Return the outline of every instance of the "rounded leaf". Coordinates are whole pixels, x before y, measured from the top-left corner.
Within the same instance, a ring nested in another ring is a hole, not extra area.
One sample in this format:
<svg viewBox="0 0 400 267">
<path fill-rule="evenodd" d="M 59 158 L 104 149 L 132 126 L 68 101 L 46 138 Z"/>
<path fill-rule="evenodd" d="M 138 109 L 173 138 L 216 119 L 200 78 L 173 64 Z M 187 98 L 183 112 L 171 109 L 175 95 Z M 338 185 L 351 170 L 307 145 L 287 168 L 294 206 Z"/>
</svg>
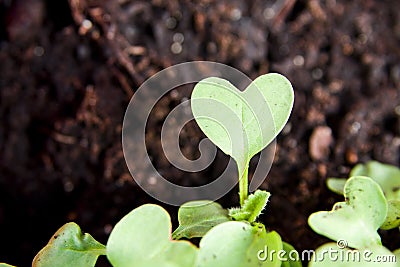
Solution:
<svg viewBox="0 0 400 267">
<path fill-rule="evenodd" d="M 260 76 L 255 80 L 242 92 L 225 79 L 214 77 L 207 78 L 197 83 L 192 93 L 191 100 L 192 111 L 195 119 L 201 129 L 209 139 L 225 153 L 233 157 L 239 166 L 240 177 L 249 160 L 269 144 L 283 128 L 287 121 L 292 110 L 294 99 L 293 89 L 289 81 L 282 75 L 275 73 L 271 73 Z"/>
<path fill-rule="evenodd" d="M 204 236 L 200 242 L 200 249 L 195 267 L 254 267 L 258 266 L 279 267 L 282 262 L 276 258 L 266 257 L 270 254 L 266 252 L 273 250 L 277 251 L 282 250 L 282 242 L 280 236 L 275 232 L 267 233 L 263 225 L 259 224 L 252 226 L 248 223 L 231 221 L 220 224 L 213 228 Z M 264 253 L 268 254 L 264 258 Z"/>
<path fill-rule="evenodd" d="M 384 230 L 387 230 L 396 228 L 400 226 L 400 201 L 396 200 L 389 200 L 388 203 L 388 210 L 387 215 L 385 221 L 381 226 L 380 228 Z"/>
<path fill-rule="evenodd" d="M 111 233 L 107 245 L 107 257 L 114 267 L 152 267 L 163 266 L 184 267 L 191 266 L 194 262 L 197 252 L 197 248 L 189 242 L 185 241 L 173 241 L 171 238 L 171 224 L 169 214 L 161 207 L 157 205 L 147 204 L 132 211 L 119 221 Z"/>
</svg>

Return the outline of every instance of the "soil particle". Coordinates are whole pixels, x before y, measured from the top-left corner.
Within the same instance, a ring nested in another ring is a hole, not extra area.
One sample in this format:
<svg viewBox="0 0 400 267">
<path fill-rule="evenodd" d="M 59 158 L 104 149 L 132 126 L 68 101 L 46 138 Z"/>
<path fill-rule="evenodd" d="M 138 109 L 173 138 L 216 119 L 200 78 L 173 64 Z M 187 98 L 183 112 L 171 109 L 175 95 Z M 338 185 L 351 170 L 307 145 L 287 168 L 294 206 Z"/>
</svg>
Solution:
<svg viewBox="0 0 400 267">
<path fill-rule="evenodd" d="M 330 147 L 333 141 L 332 135 L 332 131 L 329 127 L 325 126 L 321 126 L 314 128 L 314 129 L 311 135 L 309 143 L 309 149 L 310 155 L 312 159 L 317 161 L 320 160 L 325 160 L 328 158 L 330 151 Z"/>
</svg>

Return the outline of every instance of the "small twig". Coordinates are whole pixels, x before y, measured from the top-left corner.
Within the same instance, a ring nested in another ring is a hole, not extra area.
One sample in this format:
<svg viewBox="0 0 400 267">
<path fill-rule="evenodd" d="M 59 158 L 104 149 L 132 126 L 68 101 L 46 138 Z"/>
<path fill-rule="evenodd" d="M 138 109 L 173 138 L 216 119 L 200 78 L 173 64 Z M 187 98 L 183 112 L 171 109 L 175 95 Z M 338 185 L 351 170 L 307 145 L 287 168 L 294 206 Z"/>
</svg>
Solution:
<svg viewBox="0 0 400 267">
<path fill-rule="evenodd" d="M 76 143 L 77 141 L 76 137 L 72 136 L 70 136 L 55 132 L 51 132 L 53 133 L 51 135 L 54 140 L 58 142 L 71 145 Z"/>
<path fill-rule="evenodd" d="M 274 4 L 272 8 L 274 9 L 276 15 L 275 16 L 272 23 L 274 29 L 278 29 L 280 28 L 287 17 L 292 10 L 296 2 L 296 0 L 281 0 Z"/>
</svg>

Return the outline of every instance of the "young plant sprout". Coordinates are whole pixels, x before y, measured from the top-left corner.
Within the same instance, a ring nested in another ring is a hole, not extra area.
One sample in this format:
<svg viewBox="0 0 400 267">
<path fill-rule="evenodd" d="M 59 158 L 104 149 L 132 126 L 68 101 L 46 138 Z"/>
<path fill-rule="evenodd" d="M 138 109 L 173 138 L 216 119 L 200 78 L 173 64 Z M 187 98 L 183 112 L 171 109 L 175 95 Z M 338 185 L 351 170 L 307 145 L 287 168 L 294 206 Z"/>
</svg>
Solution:
<svg viewBox="0 0 400 267">
<path fill-rule="evenodd" d="M 198 125 L 208 138 L 225 153 L 231 156 L 236 162 L 238 167 L 240 204 L 243 206 L 248 194 L 248 169 L 251 158 L 265 148 L 273 140 L 286 124 L 292 110 L 294 99 L 294 94 L 291 84 L 284 76 L 274 73 L 259 76 L 242 92 L 229 82 L 221 78 L 213 77 L 202 80 L 195 87 L 192 93 L 191 100 L 192 111 Z"/>
<path fill-rule="evenodd" d="M 293 106 L 294 94 L 290 82 L 281 74 L 265 74 L 254 80 L 243 93 L 226 80 L 215 77 L 207 78 L 199 82 L 194 88 L 191 100 L 193 113 L 197 123 L 208 138 L 217 146 L 236 161 L 238 169 L 240 207 L 227 210 L 222 208 L 218 203 L 206 200 L 192 201 L 181 206 L 178 212 L 179 227 L 173 232 L 169 214 L 159 205 L 147 204 L 136 208 L 120 220 L 113 229 L 105 246 L 99 243 L 88 234 L 83 234 L 76 223 L 68 223 L 58 230 L 43 249 L 38 253 L 33 262 L 33 267 L 90 267 L 95 266 L 98 256 L 106 255 L 110 263 L 115 267 L 157 267 L 161 266 L 186 267 L 301 267 L 301 262 L 297 259 L 284 259 L 277 257 L 258 257 L 265 247 L 275 251 L 294 251 L 293 247 L 282 241 L 278 233 L 266 230 L 265 226 L 256 220 L 265 207 L 270 196 L 269 192 L 258 190 L 248 196 L 248 169 L 251 158 L 270 144 L 287 122 Z M 199 248 L 187 240 L 178 240 L 183 238 L 190 239 L 195 237 L 201 238 Z"/>
<path fill-rule="evenodd" d="M 400 255 L 400 250 L 390 251 L 382 244 L 378 229 L 388 230 L 400 227 L 400 196 L 398 192 L 400 181 L 400 170 L 396 167 L 373 161 L 364 164 L 357 164 L 350 173 L 351 179 L 329 178 L 327 181 L 328 187 L 334 192 L 344 195 L 346 202 L 339 202 L 334 205 L 332 211 L 322 211 L 314 213 L 309 217 L 309 225 L 316 232 L 333 240 L 338 243 L 328 243 L 318 248 L 309 265 L 311 267 L 318 267 L 341 266 L 345 267 L 374 266 L 379 262 L 379 266 L 388 266 L 392 267 L 399 266 L 398 256 Z M 322 255 L 328 250 L 340 252 L 343 257 L 339 261 Z"/>
</svg>

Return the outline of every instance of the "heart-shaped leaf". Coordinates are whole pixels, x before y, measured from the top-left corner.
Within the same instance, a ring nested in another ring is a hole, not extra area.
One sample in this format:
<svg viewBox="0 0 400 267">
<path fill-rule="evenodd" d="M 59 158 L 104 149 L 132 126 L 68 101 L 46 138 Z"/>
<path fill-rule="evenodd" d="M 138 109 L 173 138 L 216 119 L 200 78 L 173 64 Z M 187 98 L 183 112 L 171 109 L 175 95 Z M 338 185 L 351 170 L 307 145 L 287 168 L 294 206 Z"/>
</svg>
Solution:
<svg viewBox="0 0 400 267">
<path fill-rule="evenodd" d="M 107 257 L 114 267 L 149 267 L 157 267 L 161 266 L 176 267 L 186 267 L 193 266 L 197 252 L 197 248 L 189 242 L 185 241 L 173 241 L 171 238 L 171 223 L 169 215 L 162 207 L 150 204 L 146 204 L 132 211 L 117 223 L 110 235 L 107 245 Z"/>
<path fill-rule="evenodd" d="M 246 173 L 250 159 L 256 154 L 266 147 L 276 136 L 281 131 L 288 119 L 293 106 L 294 96 L 293 90 L 291 84 L 284 76 L 274 73 L 261 75 L 249 85 L 244 92 L 239 91 L 236 87 L 226 80 L 220 78 L 214 77 L 207 78 L 197 83 L 192 93 L 191 100 L 191 106 L 194 117 L 199 126 L 206 136 L 225 153 L 233 157 L 238 165 L 239 177 L 247 176 Z"/>
<path fill-rule="evenodd" d="M 282 242 L 280 236 L 275 232 L 266 233 L 265 228 L 262 224 L 256 224 L 254 227 L 247 223 L 231 221 L 220 224 L 211 229 L 200 241 L 200 248 L 195 267 L 253 267 L 257 266 L 280 267 L 282 262 L 276 257 L 269 257 L 269 252 L 272 250 L 278 251 L 282 250 Z"/>
<path fill-rule="evenodd" d="M 105 255 L 105 246 L 98 242 L 89 234 L 82 234 L 81 230 L 77 224 L 73 223 L 67 223 L 56 232 L 45 247 L 35 256 L 32 266 L 35 267 L 52 267 L 56 266 L 61 267 L 67 267 L 71 266 L 80 267 L 84 267 L 95 266 L 95 264 L 99 255 Z"/>
<path fill-rule="evenodd" d="M 215 202 L 207 201 L 192 201 L 182 205 L 179 209 L 178 213 L 178 217 L 179 225 L 172 235 L 173 239 L 187 238 L 202 237 L 213 227 L 221 223 L 229 221 L 230 219 L 228 216 L 228 211 L 222 208 L 221 205 Z"/>
<path fill-rule="evenodd" d="M 327 243 L 318 248 L 309 263 L 308 267 L 374 267 L 378 266 L 393 267 L 398 267 L 396 260 L 396 256 L 386 248 L 382 246 L 374 246 L 367 249 L 355 250 L 347 248 L 340 248 L 334 243 Z"/>
<path fill-rule="evenodd" d="M 318 233 L 334 240 L 345 240 L 350 247 L 359 249 L 381 244 L 380 237 L 376 231 L 384 223 L 387 213 L 387 203 L 383 193 L 379 185 L 370 178 L 366 177 L 356 176 L 347 180 L 344 190 L 345 202 L 336 203 L 331 212 L 323 211 L 313 213 L 309 218 L 309 224 L 314 231 Z"/>
</svg>

